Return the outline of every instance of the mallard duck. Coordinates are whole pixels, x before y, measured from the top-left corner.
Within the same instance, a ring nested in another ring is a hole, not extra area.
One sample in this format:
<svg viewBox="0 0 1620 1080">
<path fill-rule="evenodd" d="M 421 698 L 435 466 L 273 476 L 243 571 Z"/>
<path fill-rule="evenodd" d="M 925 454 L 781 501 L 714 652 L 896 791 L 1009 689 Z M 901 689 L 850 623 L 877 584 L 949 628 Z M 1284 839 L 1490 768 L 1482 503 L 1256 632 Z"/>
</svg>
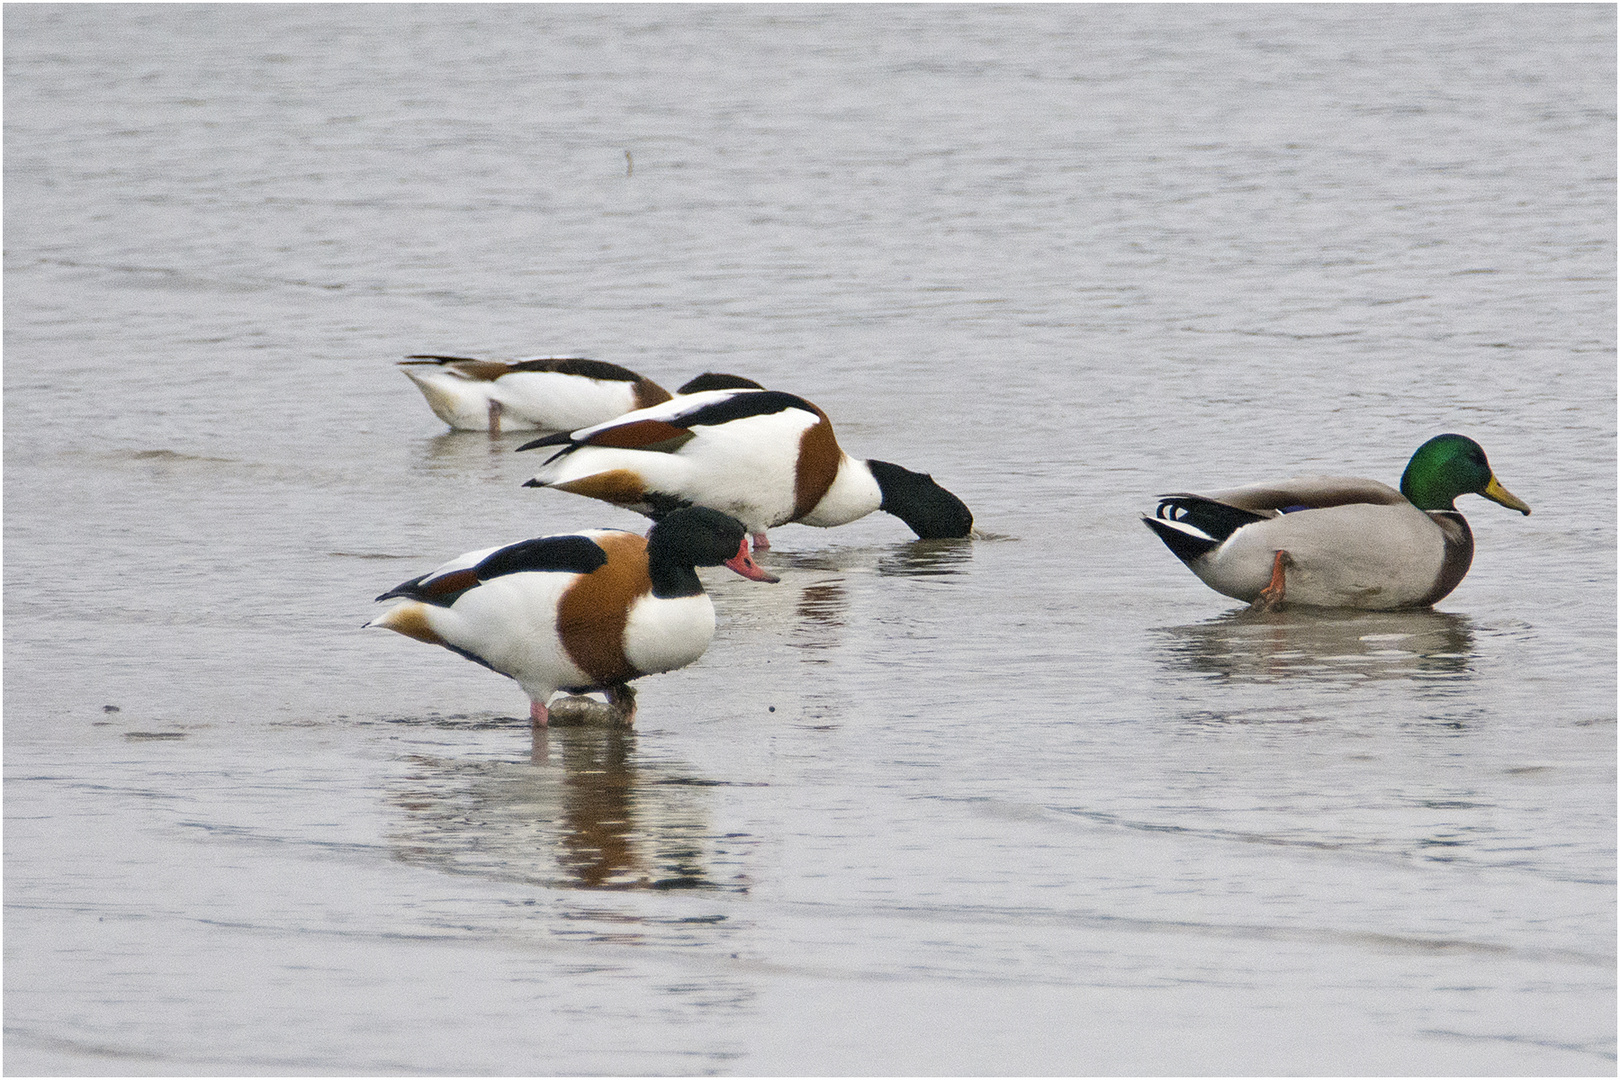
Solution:
<svg viewBox="0 0 1620 1080">
<path fill-rule="evenodd" d="M 1154 515 L 1142 519 L 1196 575 L 1214 590 L 1264 609 L 1290 604 L 1379 610 L 1428 607 L 1452 592 L 1468 571 L 1474 551 L 1472 532 L 1453 500 L 1471 492 L 1528 516 L 1531 508 L 1500 485 L 1478 443 L 1460 434 L 1443 434 L 1424 443 L 1411 458 L 1397 491 L 1377 481 L 1351 477 L 1313 476 L 1251 485 L 1211 495 L 1177 494 L 1162 496 Z"/>
<path fill-rule="evenodd" d="M 672 396 L 651 380 L 618 365 L 584 358 L 539 358 L 516 361 L 499 361 L 417 354 L 400 363 L 402 370 L 419 388 L 435 414 L 454 429 L 485 430 L 498 435 L 503 429 L 557 432 L 597 424 L 630 411 L 667 401 Z"/>
<path fill-rule="evenodd" d="M 733 385 L 728 388 L 699 390 L 595 426 L 532 440 L 517 449 L 556 448 L 526 486 L 549 487 L 600 499 L 656 518 L 682 505 L 708 506 L 738 518 L 752 532 L 756 551 L 769 546 L 766 530 L 790 522 L 826 527 L 845 524 L 880 509 L 901 518 L 920 538 L 967 537 L 973 518 L 965 504 L 926 475 L 883 461 L 854 459 L 840 448 L 825 412 L 808 401 L 785 392 Z M 701 376 L 706 380 L 734 376 Z"/>
<path fill-rule="evenodd" d="M 646 539 L 629 532 L 598 530 L 549 536 L 467 553 L 376 598 L 404 600 L 368 624 L 446 648 L 515 680 L 530 697 L 530 716 L 536 727 L 548 724 L 547 702 L 560 689 L 578 693 L 602 689 L 628 725 L 636 710 L 629 680 L 686 666 L 703 655 L 713 636 L 716 616 L 694 567 L 723 565 L 754 581 L 777 581 L 750 559 L 744 526 L 724 514 L 696 506 L 671 513 L 653 526 Z"/>
</svg>

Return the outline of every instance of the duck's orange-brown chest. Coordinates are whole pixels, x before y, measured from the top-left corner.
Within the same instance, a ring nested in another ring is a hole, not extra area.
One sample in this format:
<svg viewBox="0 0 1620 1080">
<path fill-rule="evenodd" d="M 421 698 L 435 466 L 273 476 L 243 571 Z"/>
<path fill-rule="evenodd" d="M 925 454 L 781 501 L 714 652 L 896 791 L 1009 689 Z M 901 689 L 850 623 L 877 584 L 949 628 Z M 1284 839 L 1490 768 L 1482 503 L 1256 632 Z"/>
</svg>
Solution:
<svg viewBox="0 0 1620 1080">
<path fill-rule="evenodd" d="M 645 541 L 642 537 L 627 533 L 601 537 L 597 541 L 608 555 L 608 562 L 581 578 L 565 592 L 558 604 L 557 633 L 571 660 L 599 685 L 611 685 L 640 675 L 625 656 L 624 637 L 629 611 L 636 598 L 651 591 Z"/>
<path fill-rule="evenodd" d="M 830 422 L 818 408 L 819 420 L 801 434 L 796 467 L 793 520 L 798 520 L 813 510 L 831 486 L 837 474 L 842 455 Z"/>
</svg>

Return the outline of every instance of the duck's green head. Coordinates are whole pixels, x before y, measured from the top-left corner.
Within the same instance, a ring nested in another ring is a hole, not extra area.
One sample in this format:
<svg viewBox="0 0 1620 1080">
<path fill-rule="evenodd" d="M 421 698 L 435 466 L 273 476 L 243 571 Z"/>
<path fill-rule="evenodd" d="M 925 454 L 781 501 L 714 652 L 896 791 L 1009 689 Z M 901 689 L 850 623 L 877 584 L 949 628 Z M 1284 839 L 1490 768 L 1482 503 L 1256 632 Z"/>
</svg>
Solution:
<svg viewBox="0 0 1620 1080">
<path fill-rule="evenodd" d="M 1415 452 L 1402 477 L 1401 493 L 1422 510 L 1454 510 L 1454 499 L 1460 495 L 1470 493 L 1477 494 L 1526 515 L 1530 514 L 1531 508 L 1500 485 L 1490 467 L 1484 451 L 1474 440 L 1458 434 L 1443 434 L 1430 439 Z"/>
</svg>

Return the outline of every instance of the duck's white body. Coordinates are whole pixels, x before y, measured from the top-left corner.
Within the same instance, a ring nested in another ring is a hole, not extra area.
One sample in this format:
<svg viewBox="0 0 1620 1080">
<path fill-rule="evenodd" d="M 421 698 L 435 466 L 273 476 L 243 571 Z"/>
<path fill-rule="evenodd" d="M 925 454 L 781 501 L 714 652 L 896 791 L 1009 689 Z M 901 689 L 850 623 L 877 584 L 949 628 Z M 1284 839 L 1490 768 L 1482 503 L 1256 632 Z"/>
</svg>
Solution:
<svg viewBox="0 0 1620 1080">
<path fill-rule="evenodd" d="M 653 584 L 660 570 L 649 571 L 649 542 L 630 532 L 591 530 L 467 553 L 379 598 L 404 600 L 367 625 L 389 629 L 424 642 L 441 645 L 515 680 L 531 699 L 531 715 L 539 725 L 546 723 L 546 704 L 557 691 L 607 690 L 611 701 L 633 679 L 686 666 L 703 655 L 715 634 L 715 611 L 688 561 L 674 560 L 677 588 L 661 590 Z M 747 560 L 743 527 L 729 520 L 730 535 L 721 534 L 708 565 L 725 565 L 756 580 L 774 580 Z"/>
<path fill-rule="evenodd" d="M 791 522 L 823 527 L 843 525 L 883 508 L 899 515 L 921 534 L 932 524 L 917 525 L 911 502 L 921 499 L 931 511 L 942 505 L 953 519 L 932 535 L 966 536 L 972 519 L 960 501 L 926 477 L 885 463 L 860 461 L 843 452 L 823 411 L 806 401 L 782 392 L 745 388 L 696 392 L 587 428 L 520 447 L 560 446 L 527 483 L 586 495 L 654 516 L 680 505 L 702 505 L 736 517 L 755 537 L 756 546 L 763 546 L 766 530 Z M 885 491 L 880 475 L 906 474 L 900 490 Z"/>
<path fill-rule="evenodd" d="M 576 619 L 564 627 L 563 601 L 589 575 L 553 570 L 508 573 L 481 581 L 447 605 L 408 599 L 367 624 L 449 647 L 516 681 L 531 699 L 543 703 L 561 689 L 585 690 L 604 686 L 613 675 L 587 659 L 600 644 L 588 642 L 594 628 Z M 608 622 L 622 618 L 622 653 L 629 666 L 644 675 L 684 666 L 702 655 L 714 635 L 714 612 L 708 595 L 663 600 L 644 593 L 622 598 L 623 615 L 610 615 Z M 633 534 L 614 530 L 585 530 L 575 534 L 597 544 L 609 558 L 634 561 L 645 542 Z M 504 548 L 496 547 L 463 554 L 420 579 L 420 591 L 431 592 L 435 584 L 474 567 Z"/>
<path fill-rule="evenodd" d="M 401 364 L 401 369 L 420 389 L 433 412 L 450 427 L 462 430 L 570 432 L 670 398 L 668 393 L 647 379 L 615 365 L 575 358 L 548 358 L 509 362 L 443 357 L 414 357 Z"/>
<path fill-rule="evenodd" d="M 586 494 L 634 475 L 647 491 L 688 503 L 708 506 L 735 517 L 755 534 L 794 520 L 826 527 L 847 523 L 878 509 L 882 499 L 878 486 L 864 466 L 836 447 L 810 446 L 811 457 L 829 456 L 835 462 L 833 480 L 807 508 L 800 505 L 799 470 L 806 454 L 805 436 L 826 422 L 824 417 L 797 407 L 713 425 L 689 426 L 690 438 L 668 450 L 590 444 L 591 440 L 631 424 L 679 422 L 703 407 L 756 391 L 718 391 L 679 396 L 667 403 L 572 433 L 582 446 L 543 465 L 533 477 L 537 484 Z M 624 504 L 645 512 L 655 505 L 639 500 Z"/>
<path fill-rule="evenodd" d="M 420 603 L 420 614 L 441 639 L 517 682 L 532 700 L 546 701 L 559 690 L 582 691 L 604 688 L 605 678 L 581 666 L 557 622 L 561 600 L 580 575 L 533 573 L 506 576 L 472 591 L 448 609 Z M 625 614 L 621 648 L 628 665 L 638 676 L 666 672 L 686 666 L 705 654 L 716 628 L 713 604 L 706 595 L 665 599 L 644 595 L 634 598 Z M 384 621 L 400 609 L 396 608 L 373 623 L 394 628 Z"/>
</svg>

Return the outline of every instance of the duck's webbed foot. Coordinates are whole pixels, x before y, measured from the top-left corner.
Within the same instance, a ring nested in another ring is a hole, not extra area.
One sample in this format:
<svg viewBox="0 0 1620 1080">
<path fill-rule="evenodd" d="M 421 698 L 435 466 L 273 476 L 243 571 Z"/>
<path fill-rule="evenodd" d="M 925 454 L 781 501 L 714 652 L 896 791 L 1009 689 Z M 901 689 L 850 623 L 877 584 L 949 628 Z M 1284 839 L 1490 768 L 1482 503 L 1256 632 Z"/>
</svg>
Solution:
<svg viewBox="0 0 1620 1080">
<path fill-rule="evenodd" d="M 618 714 L 620 724 L 626 728 L 633 725 L 637 709 L 636 692 L 629 684 L 618 684 L 607 689 L 605 693 L 609 704 Z"/>
<path fill-rule="evenodd" d="M 1261 591 L 1251 606 L 1251 610 L 1260 611 L 1270 611 L 1279 609 L 1284 603 L 1286 587 L 1286 568 L 1292 565 L 1293 559 L 1286 550 L 1278 550 L 1275 554 L 1270 582 Z"/>
</svg>

